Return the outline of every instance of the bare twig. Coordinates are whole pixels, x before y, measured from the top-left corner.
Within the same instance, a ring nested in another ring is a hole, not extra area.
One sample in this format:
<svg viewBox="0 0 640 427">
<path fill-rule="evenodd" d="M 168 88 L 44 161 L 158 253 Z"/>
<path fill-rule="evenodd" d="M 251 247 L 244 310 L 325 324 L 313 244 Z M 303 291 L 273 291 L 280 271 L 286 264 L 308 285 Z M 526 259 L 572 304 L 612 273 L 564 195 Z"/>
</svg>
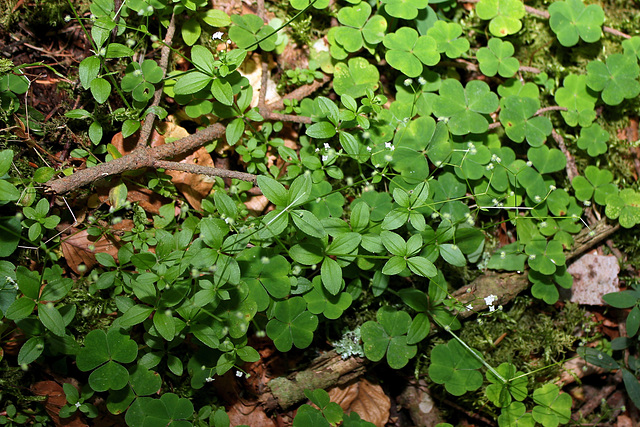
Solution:
<svg viewBox="0 0 640 427">
<path fill-rule="evenodd" d="M 162 70 L 164 79 L 168 65 L 170 53 L 170 49 L 175 31 L 175 13 L 173 13 L 169 24 L 167 28 L 167 32 L 164 39 L 164 43 L 161 50 L 161 56 L 159 66 Z M 140 136 L 136 147 L 141 148 L 146 146 L 152 130 L 156 115 L 155 113 L 151 112 L 146 116 L 140 131 Z M 151 106 L 152 107 L 158 106 L 162 97 L 163 87 L 162 85 L 156 89 Z"/>
<path fill-rule="evenodd" d="M 569 181 L 573 181 L 574 178 L 579 175 L 575 161 L 571 153 L 569 152 L 561 135 L 560 135 L 554 130 L 552 132 L 552 136 L 565 156 L 567 160 L 566 169 L 567 174 Z"/>
<path fill-rule="evenodd" d="M 225 129 L 223 125 L 217 123 L 175 142 L 155 147 L 136 148 L 133 152 L 120 158 L 85 169 L 77 171 L 70 176 L 52 180 L 45 184 L 50 190 L 58 194 L 63 194 L 104 178 L 124 172 L 154 166 L 159 159 L 173 158 L 185 153 L 198 149 L 206 143 L 215 139 L 220 138 L 224 135 Z"/>
<path fill-rule="evenodd" d="M 237 179 L 251 182 L 255 184 L 257 176 L 252 174 L 225 169 L 218 168 L 193 164 L 161 160 L 157 160 L 151 165 L 155 168 L 161 168 L 163 169 L 180 171 L 197 174 L 227 178 Z"/>
</svg>

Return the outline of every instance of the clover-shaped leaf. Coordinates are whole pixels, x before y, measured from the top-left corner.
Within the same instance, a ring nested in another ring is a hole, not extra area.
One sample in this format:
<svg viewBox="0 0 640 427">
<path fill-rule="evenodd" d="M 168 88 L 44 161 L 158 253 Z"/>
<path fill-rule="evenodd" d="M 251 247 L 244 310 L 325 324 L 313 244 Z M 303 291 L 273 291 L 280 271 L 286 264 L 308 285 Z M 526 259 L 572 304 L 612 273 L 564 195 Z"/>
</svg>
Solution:
<svg viewBox="0 0 640 427">
<path fill-rule="evenodd" d="M 95 370 L 89 375 L 89 383 L 94 391 L 118 390 L 126 386 L 129 378 L 128 371 L 119 363 L 129 363 L 136 359 L 138 349 L 137 344 L 119 329 L 113 328 L 106 332 L 102 330 L 96 330 L 89 332 L 85 338 L 84 346 L 77 355 L 76 362 L 79 369 L 83 371 Z"/>
<path fill-rule="evenodd" d="M 564 169 L 567 161 L 565 155 L 559 150 L 555 148 L 550 149 L 544 145 L 539 147 L 533 147 L 528 150 L 527 155 L 529 159 L 540 173 L 541 174 L 557 172 Z"/>
<path fill-rule="evenodd" d="M 487 166 L 491 159 L 491 151 L 480 141 L 473 141 L 469 140 L 468 142 L 458 143 L 454 143 L 454 151 L 451 158 L 451 163 L 456 166 L 455 171 L 456 175 L 463 179 L 479 179 L 484 176 Z"/>
<path fill-rule="evenodd" d="M 623 40 L 621 44 L 624 50 L 624 55 L 629 55 L 636 56 L 636 58 L 640 59 L 640 36 L 635 36 L 628 39 Z"/>
<path fill-rule="evenodd" d="M 439 96 L 433 100 L 434 114 L 441 119 L 448 119 L 448 127 L 453 135 L 464 135 L 470 133 L 484 133 L 488 128 L 489 124 L 487 118 L 482 114 L 489 114 L 495 111 L 499 104 L 497 95 L 491 91 L 488 85 L 484 82 L 477 80 L 470 81 L 465 89 L 457 79 L 447 79 L 442 82 L 439 92 Z"/>
<path fill-rule="evenodd" d="M 400 369 L 406 365 L 410 359 L 416 355 L 417 351 L 416 345 L 409 345 L 407 335 L 411 322 L 411 317 L 405 312 L 401 311 L 397 311 L 390 307 L 386 306 L 379 309 L 377 313 L 377 322 L 373 321 L 369 321 L 362 325 L 361 329 L 361 333 L 365 355 L 368 359 L 375 362 L 381 360 L 386 354 L 389 366 L 394 369 Z"/>
<path fill-rule="evenodd" d="M 593 197 L 595 202 L 600 205 L 606 205 L 607 198 L 611 194 L 617 194 L 617 187 L 612 183 L 613 175 L 609 170 L 601 169 L 595 166 L 591 165 L 585 169 L 584 176 L 576 176 L 571 183 L 575 191 L 575 196 L 578 200 L 583 201 L 589 200 Z"/>
<path fill-rule="evenodd" d="M 338 13 L 338 21 L 343 25 L 331 28 L 328 38 L 331 42 L 335 41 L 345 51 L 350 53 L 356 52 L 367 44 L 372 45 L 378 44 L 383 40 L 387 26 L 386 19 L 378 14 L 369 19 L 372 10 L 368 3 L 362 2 L 357 5 L 352 7 L 342 7 Z"/>
<path fill-rule="evenodd" d="M 555 2 L 550 5 L 548 10 L 550 15 L 549 21 L 551 28 L 556 34 L 560 43 L 566 47 L 574 46 L 581 39 L 589 43 L 593 43 L 599 40 L 601 36 L 601 28 L 604 22 L 604 12 L 601 6 L 594 4 L 587 6 L 580 0 L 568 0 Z"/>
<path fill-rule="evenodd" d="M 446 390 L 450 393 L 456 396 L 460 396 L 469 391 L 477 390 L 482 384 L 482 375 L 478 370 L 483 364 L 456 340 L 452 340 L 447 344 L 439 344 L 432 350 L 431 357 L 431 364 L 428 371 L 430 377 L 435 383 L 444 384 Z"/>
<path fill-rule="evenodd" d="M 377 89 L 380 77 L 377 68 L 362 57 L 349 58 L 347 65 L 343 62 L 336 64 L 334 74 L 334 90 L 339 95 L 348 95 L 354 98 L 358 98 L 366 95 L 367 91 Z"/>
<path fill-rule="evenodd" d="M 556 91 L 555 100 L 558 105 L 567 108 L 569 111 L 562 111 L 561 113 L 567 124 L 571 126 L 579 125 L 584 127 L 589 125 L 596 119 L 595 104 L 597 97 L 593 91 L 587 87 L 587 76 L 581 75 L 570 74 L 563 80 L 563 86 Z"/>
<path fill-rule="evenodd" d="M 550 275 L 554 273 L 557 267 L 565 264 L 566 258 L 564 253 L 562 244 L 560 242 L 553 240 L 548 242 L 543 239 L 532 239 L 525 247 L 525 253 L 529 256 L 528 261 L 530 268 L 546 275 Z"/>
<path fill-rule="evenodd" d="M 314 314 L 322 314 L 329 319 L 338 319 L 351 304 L 353 299 L 350 293 L 344 292 L 338 293 L 336 296 L 331 294 L 324 288 L 320 276 L 315 276 L 313 282 L 313 288 L 303 296 L 309 311 Z"/>
<path fill-rule="evenodd" d="M 587 66 L 587 72 L 586 83 L 588 87 L 596 91 L 602 91 L 601 96 L 603 101 L 609 105 L 618 105 L 625 99 L 629 99 L 637 97 L 640 92 L 640 84 L 637 79 L 640 72 L 640 68 L 637 63 L 637 59 L 635 56 L 623 54 L 613 54 L 606 58 L 606 64 L 598 60 L 589 62 Z"/>
<path fill-rule="evenodd" d="M 318 325 L 318 321 L 317 316 L 306 310 L 306 303 L 302 297 L 294 297 L 287 300 L 276 302 L 274 312 L 274 318 L 270 320 L 266 327 L 267 334 L 274 342 L 274 344 L 279 351 L 286 352 L 290 350 L 294 344 L 298 348 L 307 348 L 313 339 L 313 333 Z"/>
<path fill-rule="evenodd" d="M 525 10 L 523 2 L 519 0 L 481 0 L 476 6 L 476 12 L 481 19 L 486 20 L 492 20 L 489 24 L 489 30 L 494 37 L 503 37 L 518 32 L 522 26 L 521 18 L 525 15 Z"/>
<path fill-rule="evenodd" d="M 385 10 L 390 16 L 402 19 L 411 20 L 417 17 L 419 9 L 425 9 L 428 5 L 428 0 L 384 0 L 381 2 L 385 5 Z"/>
<path fill-rule="evenodd" d="M 553 384 L 547 384 L 533 392 L 533 400 L 536 405 L 533 409 L 532 413 L 534 420 L 548 427 L 555 427 L 560 424 L 564 424 L 570 422 L 572 399 L 567 393 L 561 393 L 559 387 Z"/>
<path fill-rule="evenodd" d="M 552 125 L 549 119 L 545 117 L 535 115 L 540 106 L 539 100 L 527 97 L 514 96 L 510 96 L 503 100 L 503 107 L 500 112 L 499 118 L 509 138 L 515 142 L 521 142 L 526 138 L 528 143 L 533 147 L 538 147 L 542 145 L 552 130 Z"/>
<path fill-rule="evenodd" d="M 617 219 L 622 227 L 627 228 L 631 228 L 640 222 L 640 193 L 638 193 L 632 189 L 627 188 L 622 190 L 619 194 L 612 194 L 607 197 L 605 212 L 608 218 L 613 219 Z"/>
<path fill-rule="evenodd" d="M 503 409 L 500 416 L 498 418 L 498 422 L 500 426 L 509 427 L 534 427 L 535 422 L 531 413 L 527 413 L 525 405 L 520 402 L 512 402 L 509 406 Z"/>
<path fill-rule="evenodd" d="M 462 27 L 457 23 L 438 20 L 434 24 L 427 32 L 427 35 L 433 38 L 437 44 L 437 51 L 440 53 L 445 53 L 448 58 L 458 58 L 468 51 L 470 46 L 469 41 L 465 38 L 460 38 L 462 31 Z"/>
<path fill-rule="evenodd" d="M 604 154 L 607 150 L 607 143 L 609 139 L 609 134 L 598 124 L 592 124 L 591 126 L 582 128 L 577 142 L 579 149 L 586 150 L 590 157 L 596 157 L 601 154 Z"/>
<path fill-rule="evenodd" d="M 193 405 L 189 399 L 180 397 L 173 393 L 165 393 L 158 400 L 150 397 L 140 397 L 136 399 L 127 412 L 125 418 L 127 425 L 146 426 L 157 426 L 188 427 L 193 424 L 188 420 L 193 416 L 194 409 Z"/>
<path fill-rule="evenodd" d="M 309 0 L 290 0 L 290 3 L 293 8 L 297 10 L 302 10 L 306 8 L 313 1 Z M 329 6 L 330 0 L 316 0 L 313 4 L 314 8 L 319 10 L 327 8 Z"/>
<path fill-rule="evenodd" d="M 127 66 L 126 73 L 122 80 L 121 84 L 122 89 L 127 92 L 132 92 L 132 96 L 136 101 L 145 102 L 152 98 L 155 89 L 153 85 L 161 81 L 163 76 L 162 70 L 154 60 L 146 60 L 141 63 L 133 62 Z"/>
<path fill-rule="evenodd" d="M 502 77 L 508 78 L 514 75 L 517 71 L 519 67 L 519 63 L 517 59 L 513 57 L 514 51 L 514 47 L 510 42 L 501 40 L 496 38 L 491 38 L 488 43 L 488 47 L 484 47 L 479 49 L 476 55 L 479 62 L 479 66 L 481 71 L 484 75 L 492 77 L 498 74 Z"/>
<path fill-rule="evenodd" d="M 417 77 L 423 72 L 423 64 L 431 66 L 437 64 L 440 59 L 440 55 L 437 50 L 437 43 L 431 36 L 419 36 L 417 31 L 409 27 L 402 27 L 394 33 L 387 34 L 383 41 L 384 46 L 388 49 L 385 55 L 387 62 L 394 68 L 399 70 L 406 75 L 410 77 Z"/>
<path fill-rule="evenodd" d="M 517 401 L 522 401 L 527 395 L 527 385 L 528 381 L 523 372 L 517 371 L 513 364 L 505 362 L 500 365 L 496 370 L 506 382 L 504 382 L 494 375 L 492 371 L 487 371 L 486 375 L 487 379 L 491 384 L 487 386 L 486 391 L 487 398 L 499 407 L 505 407 L 509 405 L 514 398 Z"/>
<path fill-rule="evenodd" d="M 273 51 L 276 47 L 275 41 L 277 37 L 276 33 L 269 37 L 266 37 L 275 32 L 271 26 L 265 24 L 263 20 L 256 15 L 252 14 L 246 14 L 244 15 L 232 15 L 231 19 L 234 25 L 230 26 L 228 34 L 230 39 L 234 41 L 240 49 L 254 49 L 258 46 L 257 42 L 259 41 L 259 47 L 266 51 Z"/>
</svg>

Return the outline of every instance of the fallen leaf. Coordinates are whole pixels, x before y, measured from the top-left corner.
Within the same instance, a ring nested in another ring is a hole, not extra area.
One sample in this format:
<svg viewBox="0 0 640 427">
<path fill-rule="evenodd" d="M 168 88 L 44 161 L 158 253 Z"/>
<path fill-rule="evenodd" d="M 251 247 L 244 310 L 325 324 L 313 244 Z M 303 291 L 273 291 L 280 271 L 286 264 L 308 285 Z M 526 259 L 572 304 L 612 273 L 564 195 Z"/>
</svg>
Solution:
<svg viewBox="0 0 640 427">
<path fill-rule="evenodd" d="M 94 267 L 97 262 L 95 256 L 96 253 L 108 253 L 117 259 L 117 254 L 119 247 L 119 240 L 114 236 L 108 236 L 103 235 L 98 238 L 89 235 L 86 230 L 79 230 L 75 228 L 69 229 L 70 235 L 61 239 L 61 246 L 65 260 L 69 266 L 75 273 L 80 275 L 85 273 Z M 129 230 L 134 226 L 132 220 L 126 220 L 130 225 Z"/>
<path fill-rule="evenodd" d="M 88 426 L 88 424 L 84 423 L 79 412 L 76 412 L 72 417 L 66 418 L 60 418 L 58 414 L 61 408 L 66 405 L 66 396 L 61 385 L 54 381 L 41 381 L 31 385 L 31 391 L 38 396 L 46 396 L 44 406 L 47 413 L 52 419 L 55 426 L 82 427 Z"/>
<path fill-rule="evenodd" d="M 331 401 L 338 403 L 346 413 L 355 412 L 359 414 L 361 418 L 374 424 L 378 427 L 384 427 L 388 420 L 390 413 L 391 403 L 389 398 L 378 384 L 373 384 L 362 377 L 359 381 L 351 384 L 332 388 L 328 391 Z"/>
</svg>

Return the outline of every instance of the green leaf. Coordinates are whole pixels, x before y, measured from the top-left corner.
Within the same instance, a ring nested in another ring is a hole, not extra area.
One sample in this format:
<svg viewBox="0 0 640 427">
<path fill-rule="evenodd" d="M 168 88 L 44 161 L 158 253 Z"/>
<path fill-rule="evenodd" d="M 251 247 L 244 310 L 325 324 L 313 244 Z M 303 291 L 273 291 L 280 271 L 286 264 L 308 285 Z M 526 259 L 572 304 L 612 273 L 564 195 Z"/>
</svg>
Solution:
<svg viewBox="0 0 640 427">
<path fill-rule="evenodd" d="M 519 63 L 517 59 L 513 57 L 515 51 L 513 46 L 509 41 L 504 42 L 499 39 L 493 38 L 488 41 L 488 48 L 483 47 L 479 49 L 476 55 L 479 62 L 479 66 L 481 71 L 484 75 L 492 77 L 498 74 L 502 77 L 508 78 L 513 76 L 517 71 L 519 67 Z"/>
<path fill-rule="evenodd" d="M 230 106 L 233 105 L 234 98 L 233 97 L 233 92 L 230 82 L 218 78 L 213 81 L 211 87 L 211 92 L 216 100 L 224 105 Z"/>
<path fill-rule="evenodd" d="M 531 148 L 527 151 L 527 156 L 536 168 L 541 174 L 557 172 L 563 170 L 566 165 L 566 156 L 559 150 L 554 148 L 550 149 L 545 145 L 539 147 Z"/>
<path fill-rule="evenodd" d="M 471 80 L 464 89 L 461 83 L 454 79 L 445 79 L 442 84 L 439 91 L 440 95 L 433 102 L 434 114 L 440 119 L 448 119 L 448 127 L 453 135 L 464 135 L 470 133 L 483 133 L 487 131 L 489 123 L 483 114 L 489 114 L 495 111 L 499 104 L 497 95 L 491 91 L 487 83 L 477 80 Z"/>
<path fill-rule="evenodd" d="M 271 202 L 278 206 L 287 206 L 288 196 L 287 190 L 284 187 L 284 186 L 272 178 L 266 176 L 260 175 L 257 179 L 257 183 L 262 192 L 267 198 Z"/>
<path fill-rule="evenodd" d="M 560 389 L 555 384 L 547 384 L 542 387 L 537 389 L 533 393 L 533 400 L 536 404 L 533 409 L 532 413 L 534 420 L 546 426 L 553 427 L 570 422 L 572 398 L 566 393 L 560 393 Z"/>
<path fill-rule="evenodd" d="M 349 59 L 347 63 L 342 62 L 336 63 L 334 74 L 334 89 L 337 95 L 348 95 L 354 98 L 364 97 L 368 90 L 374 91 L 378 88 L 380 76 L 376 67 L 368 62 L 365 58 L 359 57 Z"/>
<path fill-rule="evenodd" d="M 545 117 L 535 115 L 540 106 L 539 100 L 526 97 L 514 96 L 510 96 L 503 100 L 504 107 L 500 112 L 499 118 L 509 138 L 515 142 L 522 142 L 526 137 L 528 144 L 534 147 L 538 147 L 542 145 L 552 130 L 552 125 L 549 119 Z"/>
<path fill-rule="evenodd" d="M 419 343 L 427 337 L 430 331 L 430 320 L 426 313 L 418 313 L 412 322 L 407 333 L 407 344 L 411 345 Z"/>
<path fill-rule="evenodd" d="M 498 422 L 500 426 L 509 427 L 534 427 L 535 422 L 531 413 L 527 413 L 525 405 L 520 402 L 512 402 L 509 406 L 503 409 L 500 416 L 498 418 Z"/>
<path fill-rule="evenodd" d="M 302 297 L 294 297 L 287 300 L 277 302 L 274 311 L 275 318 L 271 319 L 266 327 L 267 335 L 272 339 L 277 349 L 284 352 L 289 351 L 294 344 L 298 348 L 306 348 L 311 342 L 313 338 L 313 333 L 317 327 L 318 323 L 317 316 L 305 310 L 306 304 Z"/>
<path fill-rule="evenodd" d="M 362 325 L 361 332 L 365 356 L 372 361 L 380 361 L 386 353 L 389 366 L 393 369 L 399 369 L 405 366 L 411 358 L 413 358 L 417 352 L 417 346 L 408 344 L 406 333 L 408 332 L 411 322 L 411 318 L 407 313 L 395 310 L 390 307 L 383 307 L 377 311 L 377 322 L 369 321 Z"/>
<path fill-rule="evenodd" d="M 331 123 L 327 121 L 323 121 L 311 125 L 307 127 L 306 131 L 306 135 L 318 139 L 324 139 L 333 137 L 336 133 L 336 127 Z"/>
<path fill-rule="evenodd" d="M 203 89 L 213 81 L 214 81 L 213 77 L 198 71 L 194 71 L 186 74 L 179 78 L 173 88 L 176 95 L 188 95 L 193 94 Z"/>
<path fill-rule="evenodd" d="M 640 384 L 637 377 L 632 373 L 626 369 L 623 368 L 622 371 L 623 380 L 627 394 L 636 406 L 640 405 Z"/>
<path fill-rule="evenodd" d="M 217 9 L 208 9 L 202 17 L 202 21 L 213 27 L 221 28 L 230 25 L 231 20 L 228 14 L 221 10 Z"/>
<path fill-rule="evenodd" d="M 295 225 L 304 233 L 312 237 L 321 238 L 325 237 L 327 234 L 319 219 L 315 216 L 312 212 L 304 210 L 293 210 L 291 216 L 291 217 Z"/>
<path fill-rule="evenodd" d="M 197 70 L 210 76 L 214 76 L 216 72 L 215 66 L 214 64 L 215 60 L 211 51 L 203 46 L 199 45 L 195 45 L 191 50 L 191 58 L 195 67 L 197 68 Z M 212 9 L 210 10 L 214 11 L 224 13 L 224 12 Z"/>
<path fill-rule="evenodd" d="M 481 0 L 476 6 L 476 12 L 481 19 L 486 20 L 491 20 L 489 24 L 489 30 L 494 37 L 504 37 L 518 32 L 522 26 L 521 18 L 525 15 L 525 10 L 523 2 L 518 0 Z"/>
<path fill-rule="evenodd" d="M 32 299 L 23 297 L 16 300 L 10 305 L 4 314 L 5 317 L 10 320 L 18 320 L 23 319 L 29 316 L 33 311 L 35 307 L 36 303 Z"/>
<path fill-rule="evenodd" d="M 82 85 L 85 90 L 90 88 L 90 84 L 94 79 L 98 77 L 101 65 L 100 57 L 96 55 L 88 57 L 81 61 L 78 70 L 80 81 Z"/>
<path fill-rule="evenodd" d="M 487 371 L 486 375 L 487 379 L 491 384 L 486 389 L 487 398 L 499 407 L 505 407 L 509 405 L 513 399 L 520 401 L 524 400 L 527 396 L 527 379 L 523 372 L 517 371 L 513 364 L 504 362 L 495 370 L 506 382 L 494 375 L 492 371 Z"/>
<path fill-rule="evenodd" d="M 111 92 L 111 87 L 110 83 L 106 80 L 102 78 L 94 78 L 90 83 L 90 88 L 92 95 L 96 101 L 100 104 L 104 103 L 108 98 Z"/>
<path fill-rule="evenodd" d="M 438 53 L 445 53 L 448 58 L 457 58 L 462 56 L 469 50 L 470 44 L 466 38 L 459 38 L 462 34 L 462 27 L 457 22 L 446 22 L 442 20 L 438 20 L 434 24 L 427 32 L 427 35 L 433 38 L 436 42 Z"/>
<path fill-rule="evenodd" d="M 640 294 L 635 290 L 627 290 L 625 291 L 617 292 L 605 294 L 602 298 L 605 302 L 613 307 L 624 309 L 625 308 L 630 308 L 634 306 L 638 303 L 638 299 L 640 299 Z"/>
<path fill-rule="evenodd" d="M 342 289 L 343 285 L 342 273 L 342 269 L 338 263 L 331 258 L 326 257 L 322 263 L 321 272 L 321 276 L 323 284 L 325 288 L 329 293 L 333 295 L 337 295 Z"/>
<path fill-rule="evenodd" d="M 612 357 L 605 353 L 595 348 L 580 346 L 577 350 L 578 355 L 583 358 L 586 362 L 605 369 L 610 370 L 618 369 L 620 366 Z"/>
<path fill-rule="evenodd" d="M 426 258 L 419 256 L 415 256 L 407 259 L 406 263 L 410 270 L 416 274 L 425 277 L 435 277 L 438 271 L 434 264 Z"/>
<path fill-rule="evenodd" d="M 460 396 L 469 391 L 477 390 L 482 384 L 482 374 L 477 370 L 483 365 L 471 353 L 455 340 L 450 340 L 448 344 L 439 344 L 432 350 L 431 357 L 431 363 L 428 370 L 430 378 L 436 383 L 440 384 L 444 384 L 446 390 L 455 396 Z"/>
<path fill-rule="evenodd" d="M 629 188 L 621 190 L 619 194 L 610 194 L 607 198 L 605 212 L 608 218 L 613 219 L 617 219 L 622 227 L 627 228 L 631 228 L 640 222 L 640 194 Z"/>
<path fill-rule="evenodd" d="M 35 336 L 28 339 L 22 346 L 18 354 L 17 361 L 18 365 L 28 365 L 34 361 L 43 353 L 44 349 L 44 338 L 40 336 Z"/>
<path fill-rule="evenodd" d="M 184 41 L 188 46 L 192 46 L 199 40 L 201 33 L 201 28 L 200 24 L 197 20 L 192 18 L 184 21 L 182 25 L 181 30 L 182 37 Z"/>
<path fill-rule="evenodd" d="M 243 135 L 245 130 L 245 124 L 242 118 L 239 117 L 232 120 L 227 126 L 225 134 L 228 144 L 232 146 L 236 144 L 240 139 Z"/>
<path fill-rule="evenodd" d="M 582 126 L 588 126 L 596 119 L 595 106 L 597 95 L 591 89 L 587 87 L 587 76 L 581 75 L 570 74 L 563 80 L 563 86 L 556 91 L 555 100 L 558 105 L 567 108 L 569 111 L 562 111 L 561 114 L 568 125 L 573 126 L 579 125 Z"/>
<path fill-rule="evenodd" d="M 423 65 L 433 66 L 440 61 L 440 55 L 437 50 L 437 42 L 431 36 L 419 36 L 416 30 L 409 27 L 401 27 L 394 33 L 390 33 L 386 35 L 383 41 L 384 46 L 388 49 L 385 54 L 385 58 L 392 67 L 399 70 L 409 77 L 418 77 L 423 72 Z"/>
<path fill-rule="evenodd" d="M 637 97 L 640 92 L 640 82 L 638 82 L 638 77 L 640 70 L 635 56 L 620 54 L 612 54 L 606 58 L 606 64 L 598 60 L 587 63 L 587 72 L 586 83 L 588 87 L 596 91 L 602 91 L 601 96 L 603 101 L 609 105 L 618 105 L 625 99 L 629 99 Z M 598 7 L 597 5 L 590 5 Z"/>
<path fill-rule="evenodd" d="M 161 336 L 167 341 L 172 341 L 176 333 L 176 329 L 175 320 L 172 315 L 171 310 L 161 311 L 159 310 L 154 313 L 153 319 L 153 323 L 156 329 Z"/>
<path fill-rule="evenodd" d="M 109 59 L 118 58 L 129 57 L 133 56 L 134 52 L 131 48 L 119 43 L 109 43 L 106 50 L 105 58 Z"/>
<path fill-rule="evenodd" d="M 54 307 L 53 303 L 50 302 L 45 304 L 38 304 L 38 317 L 44 326 L 54 334 L 61 337 L 65 335 L 65 323 L 59 311 Z"/>
<path fill-rule="evenodd" d="M 590 126 L 581 128 L 580 136 L 577 141 L 578 147 L 583 150 L 586 150 L 591 157 L 596 157 L 607 152 L 607 143 L 609 139 L 609 134 L 597 124 L 593 124 Z"/>
<path fill-rule="evenodd" d="M 418 10 L 427 8 L 428 0 L 383 0 L 382 2 L 385 7 L 385 12 L 389 14 L 390 16 L 407 20 L 412 20 L 418 16 Z"/>
<path fill-rule="evenodd" d="M 550 17 L 549 21 L 551 28 L 556 34 L 560 43 L 566 47 L 574 46 L 581 39 L 589 43 L 597 42 L 601 36 L 601 28 L 604 22 L 605 16 L 601 6 L 594 4 L 585 6 L 581 0 L 567 0 L 552 3 L 548 9 Z"/>
</svg>

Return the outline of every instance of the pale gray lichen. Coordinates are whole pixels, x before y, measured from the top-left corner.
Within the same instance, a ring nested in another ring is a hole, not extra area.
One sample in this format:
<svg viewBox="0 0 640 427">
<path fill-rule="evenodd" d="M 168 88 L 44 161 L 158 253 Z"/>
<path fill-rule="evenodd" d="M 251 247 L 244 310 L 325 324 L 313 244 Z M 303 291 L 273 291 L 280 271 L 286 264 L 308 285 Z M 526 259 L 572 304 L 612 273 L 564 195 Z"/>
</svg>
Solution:
<svg viewBox="0 0 640 427">
<path fill-rule="evenodd" d="M 359 327 L 352 331 L 346 331 L 343 335 L 339 341 L 331 343 L 334 347 L 336 352 L 341 355 L 344 360 L 352 356 L 364 357 L 364 350 L 361 343 L 361 336 L 360 327 Z"/>
</svg>

